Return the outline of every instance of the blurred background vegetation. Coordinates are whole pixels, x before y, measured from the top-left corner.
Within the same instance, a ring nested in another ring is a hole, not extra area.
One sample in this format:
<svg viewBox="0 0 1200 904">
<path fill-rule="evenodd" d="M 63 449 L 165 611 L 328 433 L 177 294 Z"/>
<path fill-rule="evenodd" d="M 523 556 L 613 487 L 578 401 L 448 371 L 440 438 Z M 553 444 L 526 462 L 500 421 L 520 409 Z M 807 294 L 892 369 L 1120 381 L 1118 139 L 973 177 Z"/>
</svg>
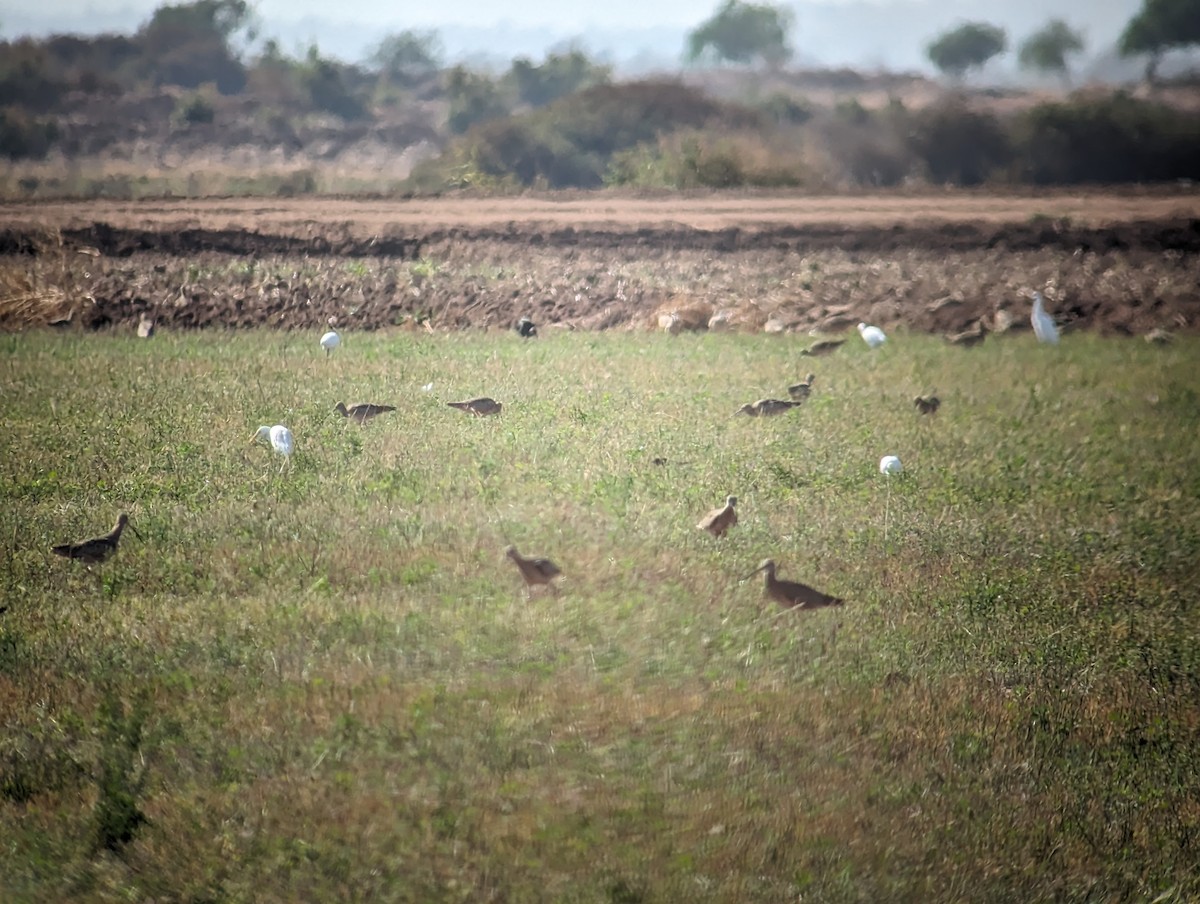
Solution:
<svg viewBox="0 0 1200 904">
<path fill-rule="evenodd" d="M 454 190 L 509 191 L 617 186 L 645 189 L 769 187 L 824 191 L 911 185 L 997 186 L 1192 181 L 1200 168 L 1200 88 L 1194 76 L 1159 77 L 1163 54 L 1200 43 L 1200 0 L 1148 0 L 1120 37 L 1119 52 L 1144 63 L 1144 80 L 1132 85 L 1074 85 L 1072 63 L 1086 47 L 1083 33 L 1058 18 L 1011 46 L 1004 28 L 971 21 L 931 38 L 924 52 L 943 77 L 841 70 L 806 70 L 790 66 L 796 23 L 788 7 L 726 0 L 689 34 L 678 72 L 625 81 L 578 46 L 553 48 L 540 61 L 518 56 L 504 70 L 446 64 L 437 31 L 410 30 L 384 35 L 364 62 L 348 63 L 324 54 L 315 42 L 293 54 L 261 36 L 253 9 L 243 0 L 199 0 L 160 7 L 132 34 L 57 35 L 0 42 L 0 157 L 10 164 L 0 176 L 0 197 L 237 193 L 435 193 Z M 1013 50 L 1020 68 L 1048 79 L 1038 91 L 986 87 L 977 75 L 990 61 Z M 152 180 L 147 173 L 197 172 L 233 170 L 240 179 Z M 270 171 L 273 180 L 247 178 Z"/>
</svg>

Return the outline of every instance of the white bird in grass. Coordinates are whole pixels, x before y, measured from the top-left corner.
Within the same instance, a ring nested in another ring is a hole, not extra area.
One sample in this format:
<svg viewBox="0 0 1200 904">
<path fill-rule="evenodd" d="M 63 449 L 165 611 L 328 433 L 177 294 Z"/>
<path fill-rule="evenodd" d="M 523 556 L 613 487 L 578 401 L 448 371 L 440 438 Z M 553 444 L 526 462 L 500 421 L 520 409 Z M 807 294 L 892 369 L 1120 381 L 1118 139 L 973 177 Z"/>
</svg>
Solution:
<svg viewBox="0 0 1200 904">
<path fill-rule="evenodd" d="M 870 348 L 875 349 L 885 343 L 887 337 L 884 332 L 878 327 L 860 322 L 857 326 L 858 331 L 863 339 Z"/>
<path fill-rule="evenodd" d="M 1032 327 L 1039 342 L 1055 345 L 1059 343 L 1059 334 L 1053 318 L 1044 310 L 1044 300 L 1041 291 L 1035 291 L 1031 293 L 1034 303 L 1031 318 Z"/>
<path fill-rule="evenodd" d="M 289 462 L 294 449 L 294 441 L 292 433 L 286 426 L 280 425 L 270 426 L 264 425 L 259 427 L 251 440 L 252 444 L 262 437 L 268 439 L 272 448 L 284 458 L 284 462 L 281 466 L 280 474 Z"/>
<path fill-rule="evenodd" d="M 881 458 L 879 465 L 880 474 L 889 475 L 901 473 L 903 469 L 900 459 L 894 455 L 888 455 Z"/>
<path fill-rule="evenodd" d="M 325 350 L 328 358 L 330 353 L 340 345 L 341 341 L 341 336 L 335 331 L 331 330 L 322 335 L 320 342 L 320 346 Z"/>
</svg>

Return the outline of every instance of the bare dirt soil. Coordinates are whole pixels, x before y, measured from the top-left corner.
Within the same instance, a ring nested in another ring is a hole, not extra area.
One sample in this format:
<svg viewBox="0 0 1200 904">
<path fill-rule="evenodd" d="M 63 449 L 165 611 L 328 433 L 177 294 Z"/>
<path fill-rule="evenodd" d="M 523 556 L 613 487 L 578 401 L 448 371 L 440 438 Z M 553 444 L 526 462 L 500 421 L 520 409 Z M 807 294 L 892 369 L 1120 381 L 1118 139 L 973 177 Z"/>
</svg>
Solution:
<svg viewBox="0 0 1200 904">
<path fill-rule="evenodd" d="M 506 328 L 524 314 L 546 327 L 596 329 L 657 326 L 659 313 L 677 310 L 687 328 L 704 328 L 712 314 L 725 310 L 734 329 L 840 332 L 863 320 L 933 332 L 1025 327 L 1030 289 L 1043 289 L 1057 317 L 1070 326 L 1136 334 L 1158 327 L 1189 330 L 1200 326 L 1200 191 L 1181 186 L 1176 191 L 1060 192 L 996 195 L 966 192 L 823 197 L 770 195 L 634 197 L 579 193 L 545 197 L 394 200 L 332 199 L 228 199 L 0 204 L 0 328 L 15 329 L 58 321 L 89 328 L 134 327 L 143 316 L 166 328 L 241 327 L 315 328 L 331 321 L 355 330 L 422 324 L 433 329 Z"/>
</svg>

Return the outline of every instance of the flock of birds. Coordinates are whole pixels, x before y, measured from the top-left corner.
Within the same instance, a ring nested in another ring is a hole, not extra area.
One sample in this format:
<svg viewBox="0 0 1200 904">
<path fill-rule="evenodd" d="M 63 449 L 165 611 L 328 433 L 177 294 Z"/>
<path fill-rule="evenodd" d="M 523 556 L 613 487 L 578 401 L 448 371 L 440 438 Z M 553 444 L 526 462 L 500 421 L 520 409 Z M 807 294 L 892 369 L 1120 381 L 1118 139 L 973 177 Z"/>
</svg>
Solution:
<svg viewBox="0 0 1200 904">
<path fill-rule="evenodd" d="M 808 610 L 842 605 L 845 601 L 798 582 L 779 579 L 776 562 L 768 557 L 742 580 L 764 573 L 764 595 L 787 609 Z M 54 545 L 52 553 L 90 565 L 102 563 L 116 551 L 123 532 L 127 527 L 141 539 L 126 513 L 121 513 L 109 533 L 74 543 Z M 548 558 L 524 556 L 511 544 L 505 550 L 505 556 L 515 564 L 525 584 L 527 594 L 537 587 L 545 587 L 557 593 L 554 580 L 562 575 L 561 568 Z M 758 417 L 779 415 L 804 403 L 810 397 L 816 376 L 810 372 L 803 380 L 788 387 L 789 400 L 766 398 L 740 406 L 736 414 Z M 722 506 L 712 509 L 695 526 L 719 539 L 738 523 L 736 495 L 729 495 Z M 284 460 L 281 473 L 295 450 L 294 435 L 285 425 L 260 425 L 250 441 L 265 440 Z M 1057 345 L 1060 337 L 1054 319 L 1046 312 L 1041 292 L 1033 292 L 1031 323 L 1038 342 Z M 377 416 L 396 410 L 395 406 L 369 403 L 348 407 L 340 400 L 333 409 L 341 416 L 361 424 Z M 446 405 L 480 418 L 500 414 L 504 406 L 488 396 L 450 403 Z M 886 333 L 878 327 L 859 322 L 857 332 L 870 349 L 877 349 L 887 341 Z M 800 354 L 819 357 L 834 352 L 845 343 L 845 339 L 818 340 Z M 887 477 L 903 472 L 899 457 L 888 454 L 880 459 L 879 472 Z M 941 404 L 937 396 L 918 396 L 914 402 L 921 414 L 935 414 Z M 332 329 L 321 336 L 319 344 L 328 356 L 341 345 L 341 336 Z M 981 330 L 947 337 L 951 343 L 972 346 L 983 339 Z M 521 317 L 513 328 L 525 339 L 537 336 L 536 326 L 528 317 Z"/>
</svg>

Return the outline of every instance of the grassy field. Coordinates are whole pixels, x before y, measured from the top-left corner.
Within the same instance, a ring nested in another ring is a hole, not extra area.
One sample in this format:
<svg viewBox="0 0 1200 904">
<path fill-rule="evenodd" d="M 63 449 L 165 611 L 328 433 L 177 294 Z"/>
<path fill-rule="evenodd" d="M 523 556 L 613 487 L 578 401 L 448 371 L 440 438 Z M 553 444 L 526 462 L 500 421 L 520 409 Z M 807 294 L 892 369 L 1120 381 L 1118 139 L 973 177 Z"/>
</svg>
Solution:
<svg viewBox="0 0 1200 904">
<path fill-rule="evenodd" d="M 902 332 L 874 354 L 856 339 L 833 358 L 800 358 L 803 340 L 758 335 L 560 334 L 525 343 L 512 335 L 353 335 L 327 360 L 311 334 L 209 332 L 153 339 L 38 333 L 0 336 L 4 426 L 0 442 L 0 719 L 0 897 L 3 901 L 1025 901 L 1194 900 L 1200 893 L 1200 378 L 1194 337 L 1166 346 L 1069 334 L 1059 348 L 1039 347 L 1027 332 L 966 351 Z M 781 613 L 745 575 L 769 555 L 782 573 L 849 600 L 842 609 Z M 114 560 L 92 570 L 49 554 L 50 545 L 105 532 L 122 510 L 133 519 Z M 738 404 L 783 391 L 811 368 L 818 377 L 809 403 L 777 419 L 732 418 Z M 565 571 L 559 593 L 526 595 L 503 547 L 552 557 Z M 694 527 L 729 492 L 739 496 L 741 523 L 720 541 Z M 298 449 L 288 469 L 250 434 L 273 422 L 292 428 Z M 360 427 L 333 414 L 335 401 L 395 403 L 399 410 Z M 442 403 L 487 393 L 506 404 L 500 418 L 470 419 Z M 934 389 L 944 402 L 936 417 L 918 416 L 911 398 Z M 906 465 L 890 483 L 876 468 L 892 452 Z"/>
</svg>

